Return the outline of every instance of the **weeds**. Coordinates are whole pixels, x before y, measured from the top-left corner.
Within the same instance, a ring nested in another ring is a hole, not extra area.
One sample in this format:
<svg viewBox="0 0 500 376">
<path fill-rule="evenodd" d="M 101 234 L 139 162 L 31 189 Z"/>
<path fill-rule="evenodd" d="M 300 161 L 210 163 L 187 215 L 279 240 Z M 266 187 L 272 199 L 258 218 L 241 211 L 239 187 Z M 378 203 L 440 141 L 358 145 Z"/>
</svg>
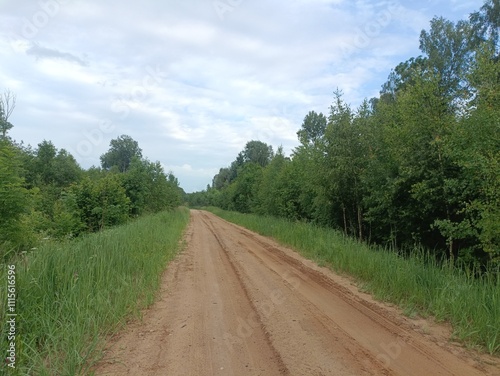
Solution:
<svg viewBox="0 0 500 376">
<path fill-rule="evenodd" d="M 64 243 L 44 245 L 30 254 L 21 256 L 9 263 L 16 265 L 16 288 L 18 293 L 16 307 L 18 325 L 16 342 L 17 354 L 15 375 L 66 375 L 89 374 L 89 367 L 97 360 L 106 335 L 115 331 L 129 318 L 138 315 L 141 309 L 152 303 L 160 281 L 162 271 L 168 261 L 174 257 L 179 248 L 181 236 L 189 218 L 189 212 L 185 207 L 172 212 L 165 212 L 142 218 L 126 225 Z M 6 269 L 3 265 L 0 269 L 0 280 L 2 284 L 0 299 L 3 309 L 6 302 L 4 284 L 7 280 Z M 2 308 L 0 316 L 0 326 L 2 330 L 1 347 L 6 348 L 6 319 Z M 2 361 L 0 372 L 9 370 Z"/>
</svg>

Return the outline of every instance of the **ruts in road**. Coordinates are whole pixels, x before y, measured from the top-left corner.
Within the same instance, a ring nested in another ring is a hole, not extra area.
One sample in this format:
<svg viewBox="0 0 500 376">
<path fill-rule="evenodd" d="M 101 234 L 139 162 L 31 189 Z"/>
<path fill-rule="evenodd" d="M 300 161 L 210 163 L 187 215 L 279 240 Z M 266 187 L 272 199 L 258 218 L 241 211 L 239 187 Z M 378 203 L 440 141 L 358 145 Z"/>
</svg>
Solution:
<svg viewBox="0 0 500 376">
<path fill-rule="evenodd" d="M 190 223 L 186 233 L 186 247 L 165 271 L 158 301 L 143 312 L 143 319 L 129 324 L 124 330 L 109 340 L 103 360 L 94 367 L 95 375 L 166 375 L 171 376 L 204 375 L 402 375 L 407 376 L 436 375 L 451 376 L 500 375 L 497 359 L 472 352 L 452 343 L 439 325 L 404 317 L 396 308 L 375 301 L 368 295 L 359 291 L 348 279 L 318 266 L 272 240 L 225 221 L 208 212 L 192 210 Z"/>
</svg>

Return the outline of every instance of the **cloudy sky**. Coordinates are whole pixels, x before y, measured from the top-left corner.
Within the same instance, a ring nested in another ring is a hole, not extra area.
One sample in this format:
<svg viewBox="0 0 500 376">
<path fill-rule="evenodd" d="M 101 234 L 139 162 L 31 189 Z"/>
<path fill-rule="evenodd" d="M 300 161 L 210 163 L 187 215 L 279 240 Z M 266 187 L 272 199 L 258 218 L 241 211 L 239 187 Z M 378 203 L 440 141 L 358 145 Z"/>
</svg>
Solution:
<svg viewBox="0 0 500 376">
<path fill-rule="evenodd" d="M 298 143 L 295 134 L 310 109 L 327 114 L 336 87 L 344 92 L 346 101 L 356 108 L 365 97 L 375 97 L 392 68 L 399 63 L 419 54 L 418 37 L 434 15 L 441 15 L 452 20 L 462 19 L 482 5 L 482 1 L 456 0 L 432 0 L 426 1 L 386 0 L 163 0 L 0 0 L 0 92 L 9 89 L 17 95 L 17 105 L 10 119 L 14 126 L 10 134 L 13 139 L 35 146 L 45 139 L 71 152 L 84 168 L 99 164 L 99 156 L 108 150 L 111 139 L 126 133 L 138 141 L 144 155 L 153 161 L 159 160 L 167 171 L 172 170 L 187 192 L 204 189 L 221 167 L 229 165 L 248 140 L 260 140 L 277 147 L 281 144 L 288 155 Z"/>
</svg>

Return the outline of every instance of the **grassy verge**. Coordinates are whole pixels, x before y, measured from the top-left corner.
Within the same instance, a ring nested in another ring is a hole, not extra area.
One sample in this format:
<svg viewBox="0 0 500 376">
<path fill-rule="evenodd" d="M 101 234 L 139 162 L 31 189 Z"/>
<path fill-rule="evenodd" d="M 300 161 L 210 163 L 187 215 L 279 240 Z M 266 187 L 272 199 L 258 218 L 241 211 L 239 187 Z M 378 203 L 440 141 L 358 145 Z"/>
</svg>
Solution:
<svg viewBox="0 0 500 376">
<path fill-rule="evenodd" d="M 491 354 L 500 355 L 500 275 L 498 271 L 485 274 L 483 278 L 476 278 L 470 273 L 443 265 L 439 265 L 431 258 L 419 251 L 407 258 L 403 258 L 392 252 L 377 248 L 370 247 L 350 239 L 331 229 L 320 228 L 310 224 L 292 222 L 281 219 L 225 211 L 215 208 L 208 208 L 211 212 L 227 220 L 243 226 L 263 235 L 272 237 L 281 243 L 294 248 L 305 257 L 327 266 L 336 271 L 353 276 L 361 284 L 362 288 L 371 293 L 378 299 L 394 303 L 403 308 L 406 314 L 411 315 L 433 316 L 440 321 L 448 321 L 452 324 L 455 337 L 469 345 L 483 348 Z"/>
<path fill-rule="evenodd" d="M 16 308 L 16 370 L 7 367 L 4 361 L 0 365 L 0 374 L 31 375 L 67 375 L 88 374 L 90 365 L 96 360 L 106 335 L 118 329 L 129 317 L 139 314 L 141 309 L 153 302 L 166 263 L 174 257 L 180 247 L 180 239 L 189 219 L 189 212 L 185 207 L 172 212 L 165 212 L 139 219 L 129 224 L 66 243 L 48 244 L 29 254 L 12 262 L 15 266 Z M 0 326 L 2 333 L 0 344 L 3 357 L 8 347 L 6 305 L 7 264 L 0 267 L 0 300 L 2 307 L 0 315 Z"/>
</svg>

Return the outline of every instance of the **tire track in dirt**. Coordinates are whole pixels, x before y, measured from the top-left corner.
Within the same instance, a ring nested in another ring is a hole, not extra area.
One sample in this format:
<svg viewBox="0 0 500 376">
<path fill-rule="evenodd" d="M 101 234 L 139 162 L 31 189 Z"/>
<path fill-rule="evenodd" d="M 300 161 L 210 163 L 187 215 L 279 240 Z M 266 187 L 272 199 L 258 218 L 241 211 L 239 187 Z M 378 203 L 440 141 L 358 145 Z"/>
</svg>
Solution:
<svg viewBox="0 0 500 376">
<path fill-rule="evenodd" d="M 252 336 L 239 335 L 242 330 L 240 322 L 243 317 L 257 317 L 234 270 L 219 243 L 198 213 L 194 213 L 188 231 L 188 246 L 176 260 L 168 267 L 164 277 L 159 300 L 149 309 L 144 312 L 143 322 L 136 322 L 129 325 L 126 331 L 119 334 L 109 342 L 103 361 L 94 368 L 97 375 L 253 375 L 284 375 L 288 374 L 284 365 L 270 345 L 260 325 L 254 325 Z"/>
<path fill-rule="evenodd" d="M 187 232 L 187 247 L 165 272 L 159 300 L 145 312 L 143 321 L 131 323 L 126 330 L 110 340 L 103 361 L 95 367 L 96 375 L 379 375 L 454 375 L 461 376 L 500 375 L 497 358 L 476 355 L 443 342 L 443 338 L 422 334 L 410 320 L 401 316 L 397 310 L 372 300 L 368 295 L 359 292 L 344 278 L 340 277 L 267 238 L 225 221 L 207 212 L 192 211 L 192 219 Z"/>
<path fill-rule="evenodd" d="M 306 274 L 296 274 L 285 266 L 282 270 L 274 270 L 261 259 L 255 256 L 255 250 L 259 247 L 254 244 L 250 246 L 243 244 L 245 240 L 241 235 L 247 232 L 233 231 L 227 228 L 235 226 L 203 212 L 206 221 L 210 223 L 214 232 L 222 235 L 220 241 L 239 272 L 241 280 L 247 287 L 250 299 L 256 303 L 256 308 L 275 347 L 293 375 L 384 375 L 388 374 L 372 355 L 356 344 L 342 329 L 335 325 L 331 328 L 332 323 L 313 305 L 301 295 L 296 293 L 299 287 L 311 280 Z M 249 318 L 247 328 L 251 327 Z"/>
<path fill-rule="evenodd" d="M 219 244 L 220 246 L 220 253 L 225 262 L 228 262 L 232 269 L 241 288 L 244 293 L 248 303 L 251 306 L 252 310 L 249 315 L 253 317 L 252 322 L 253 323 L 252 328 L 256 327 L 260 327 L 269 346 L 273 353 L 274 358 L 279 365 L 280 371 L 283 375 L 288 375 L 290 374 L 283 362 L 279 354 L 273 346 L 271 342 L 265 327 L 263 325 L 260 314 L 258 312 L 250 297 L 247 289 L 241 278 L 240 273 L 229 255 L 223 242 L 216 232 L 206 216 L 202 215 L 202 220 Z M 238 333 L 239 337 L 245 337 L 245 335 Z M 239 342 L 239 338 L 234 341 Z M 229 342 L 231 340 L 226 337 Z M 232 344 L 228 345 L 232 347 Z"/>
<path fill-rule="evenodd" d="M 429 348 L 413 338 L 410 331 L 404 329 L 403 322 L 396 316 L 392 315 L 391 319 L 386 318 L 389 316 L 388 311 L 383 311 L 363 300 L 356 299 L 353 293 L 348 290 L 327 277 L 322 273 L 313 269 L 308 269 L 298 260 L 288 255 L 279 249 L 260 240 L 254 234 L 240 230 L 241 234 L 251 239 L 268 251 L 266 254 L 258 254 L 250 248 L 246 248 L 249 252 L 262 259 L 265 264 L 267 260 L 272 259 L 274 263 L 283 261 L 287 264 L 310 277 L 308 281 L 322 286 L 333 294 L 334 294 L 363 315 L 373 320 L 377 324 L 382 326 L 388 331 L 397 337 L 396 344 L 403 342 L 407 345 L 412 346 L 415 350 L 420 352 L 427 358 L 435 358 L 434 360 L 444 368 L 447 368 L 442 363 L 441 359 L 435 357 L 433 349 L 432 353 Z M 386 358 L 381 356 L 381 362 L 387 362 Z M 273 265 L 268 260 L 267 265 Z M 393 352 L 400 352 L 394 348 Z M 408 370 L 403 370 L 408 374 Z"/>
</svg>

